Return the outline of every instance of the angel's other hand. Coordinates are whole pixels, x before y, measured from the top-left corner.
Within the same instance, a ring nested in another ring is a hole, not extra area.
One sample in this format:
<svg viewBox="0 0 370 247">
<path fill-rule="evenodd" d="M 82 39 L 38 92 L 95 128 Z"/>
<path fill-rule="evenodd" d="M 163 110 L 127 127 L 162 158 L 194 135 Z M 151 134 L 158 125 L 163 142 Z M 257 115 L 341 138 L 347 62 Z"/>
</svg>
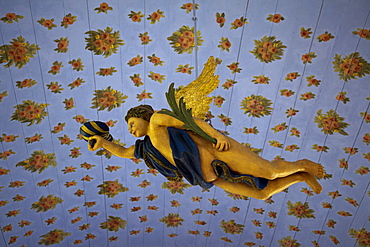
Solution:
<svg viewBox="0 0 370 247">
<path fill-rule="evenodd" d="M 103 148 L 103 144 L 105 140 L 105 139 L 100 136 L 96 135 L 94 136 L 92 136 L 88 138 L 88 150 L 93 151 L 95 151 L 99 149 Z"/>
<path fill-rule="evenodd" d="M 215 139 L 217 140 L 216 144 L 212 145 L 219 151 L 225 151 L 229 150 L 230 146 L 230 144 L 226 137 L 222 136 L 219 137 Z"/>
</svg>

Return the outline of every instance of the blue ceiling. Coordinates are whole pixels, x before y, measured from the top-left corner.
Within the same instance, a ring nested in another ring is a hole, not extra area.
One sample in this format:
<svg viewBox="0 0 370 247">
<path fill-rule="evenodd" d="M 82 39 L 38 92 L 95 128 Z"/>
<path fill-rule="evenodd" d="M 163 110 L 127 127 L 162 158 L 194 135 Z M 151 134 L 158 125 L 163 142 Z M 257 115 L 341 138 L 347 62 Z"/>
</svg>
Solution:
<svg viewBox="0 0 370 247">
<path fill-rule="evenodd" d="M 134 0 L 84 1 L 1 0 L 0 5 L 0 196 L 0 246 L 29 246 L 54 244 L 60 246 L 364 246 L 370 245 L 369 221 L 370 102 L 370 21 L 369 16 L 370 0 L 268 0 L 198 1 Z M 128 109 L 139 104 L 151 104 L 155 110 L 169 108 L 164 95 L 172 81 L 176 87 L 191 83 L 200 73 L 209 56 L 214 56 L 219 63 L 216 72 L 220 77 L 220 86 L 210 95 L 213 100 L 210 110 L 213 125 L 268 160 L 280 158 L 291 161 L 307 158 L 323 165 L 327 174 L 320 182 L 324 189 L 320 195 L 313 194 L 305 183 L 297 184 L 265 201 L 236 196 L 214 186 L 208 191 L 182 183 L 180 188 L 170 189 L 172 184 L 159 174 L 149 171 L 143 161 L 118 158 L 103 152 L 90 152 L 78 133 L 81 124 L 90 120 L 108 122 L 112 136 L 123 145 L 133 145 L 136 139 L 129 134 L 123 117 Z M 254 111 L 247 102 L 256 97 L 271 107 L 270 111 Z M 103 194 L 111 183 L 119 187 L 118 193 Z M 189 33 L 198 33 L 194 38 Z"/>
</svg>

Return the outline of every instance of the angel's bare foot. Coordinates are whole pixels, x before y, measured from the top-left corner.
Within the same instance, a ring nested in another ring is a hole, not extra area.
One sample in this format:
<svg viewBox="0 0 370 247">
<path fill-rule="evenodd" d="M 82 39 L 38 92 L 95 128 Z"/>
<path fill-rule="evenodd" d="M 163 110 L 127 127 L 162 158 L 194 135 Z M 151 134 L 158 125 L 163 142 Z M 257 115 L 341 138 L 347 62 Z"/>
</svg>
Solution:
<svg viewBox="0 0 370 247">
<path fill-rule="evenodd" d="M 307 173 L 302 174 L 304 177 L 305 181 L 310 187 L 313 191 L 314 193 L 319 194 L 321 193 L 322 189 L 322 187 L 318 182 L 314 175 Z"/>
<path fill-rule="evenodd" d="M 311 174 L 320 178 L 323 178 L 325 172 L 323 166 L 319 164 L 314 162 L 307 159 L 302 159 L 304 160 L 300 160 L 305 163 L 304 164 L 306 172 L 310 173 Z"/>
</svg>

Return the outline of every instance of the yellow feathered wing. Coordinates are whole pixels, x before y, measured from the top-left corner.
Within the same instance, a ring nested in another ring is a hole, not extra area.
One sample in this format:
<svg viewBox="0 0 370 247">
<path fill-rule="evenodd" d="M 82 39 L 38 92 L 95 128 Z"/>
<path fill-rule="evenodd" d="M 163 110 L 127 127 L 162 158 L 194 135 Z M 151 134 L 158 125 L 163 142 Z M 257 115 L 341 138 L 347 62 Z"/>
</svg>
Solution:
<svg viewBox="0 0 370 247">
<path fill-rule="evenodd" d="M 219 83 L 219 75 L 214 75 L 217 65 L 215 58 L 211 56 L 205 64 L 203 69 L 201 73 L 198 78 L 180 90 L 175 93 L 175 97 L 177 102 L 182 96 L 186 104 L 186 108 L 192 108 L 192 114 L 193 116 L 201 119 L 205 119 L 205 115 L 210 108 L 210 105 L 212 101 L 212 98 L 207 96 L 217 88 Z"/>
</svg>

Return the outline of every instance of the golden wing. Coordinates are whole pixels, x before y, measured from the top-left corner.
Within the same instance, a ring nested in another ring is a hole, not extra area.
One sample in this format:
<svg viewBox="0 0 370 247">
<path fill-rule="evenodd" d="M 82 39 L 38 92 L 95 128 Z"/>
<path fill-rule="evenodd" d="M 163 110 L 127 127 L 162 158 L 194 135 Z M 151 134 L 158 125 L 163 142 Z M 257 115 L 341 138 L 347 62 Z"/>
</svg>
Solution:
<svg viewBox="0 0 370 247">
<path fill-rule="evenodd" d="M 218 87 L 219 81 L 219 75 L 214 75 L 217 65 L 217 63 L 212 55 L 205 64 L 203 69 L 201 73 L 198 78 L 174 94 L 177 102 L 182 96 L 187 108 L 192 108 L 192 115 L 201 119 L 205 119 L 205 115 L 210 108 L 210 105 L 212 101 L 212 97 L 207 97 L 207 95 L 214 91 Z"/>
</svg>

